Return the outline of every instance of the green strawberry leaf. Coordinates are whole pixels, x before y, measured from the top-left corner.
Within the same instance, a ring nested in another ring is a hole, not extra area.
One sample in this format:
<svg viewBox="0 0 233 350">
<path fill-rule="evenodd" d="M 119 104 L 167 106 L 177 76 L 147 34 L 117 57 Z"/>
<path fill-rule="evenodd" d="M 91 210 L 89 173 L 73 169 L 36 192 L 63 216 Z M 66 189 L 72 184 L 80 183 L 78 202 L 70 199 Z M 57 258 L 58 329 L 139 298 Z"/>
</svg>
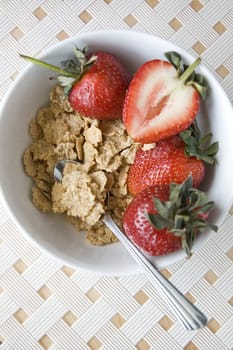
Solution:
<svg viewBox="0 0 233 350">
<path fill-rule="evenodd" d="M 214 202 L 208 200 L 207 194 L 193 187 L 193 180 L 191 175 L 181 184 L 170 183 L 170 195 L 168 201 L 162 201 L 158 198 L 153 198 L 153 201 L 156 212 L 155 214 L 147 213 L 145 211 L 145 216 L 152 226 L 159 230 L 166 229 L 168 233 L 181 237 L 182 241 L 182 245 L 186 251 L 187 255 L 190 256 L 193 243 L 195 236 L 198 231 L 202 231 L 208 228 L 212 229 L 213 231 L 217 231 L 218 227 L 210 223 L 203 218 L 214 208 Z"/>
<path fill-rule="evenodd" d="M 166 57 L 169 61 L 176 69 L 178 72 L 178 76 L 181 71 L 181 57 L 178 53 L 174 51 L 169 51 L 171 52 L 166 52 L 165 55 Z"/>
<path fill-rule="evenodd" d="M 157 198 L 154 197 L 153 199 L 155 208 L 156 208 L 161 217 L 163 217 L 165 219 L 169 219 L 169 211 L 166 205 L 166 203 L 164 203 Z"/>
<path fill-rule="evenodd" d="M 80 64 L 80 65 L 84 64 L 85 60 L 86 62 L 86 57 L 84 52 L 82 51 L 84 50 L 82 50 L 77 47 L 75 47 L 73 51 L 75 56 L 76 56 L 77 59 Z"/>
<path fill-rule="evenodd" d="M 215 142 L 209 146 L 206 150 L 205 153 L 210 156 L 215 156 L 219 149 L 219 143 L 217 142 Z"/>
<path fill-rule="evenodd" d="M 214 143 L 208 146 L 207 143 L 209 143 L 211 139 L 212 135 L 211 133 L 206 134 L 208 135 L 202 136 L 196 120 L 195 120 L 191 126 L 187 129 L 183 131 L 179 134 L 182 140 L 184 141 L 185 145 L 185 154 L 189 157 L 195 156 L 198 159 L 202 160 L 208 164 L 214 164 L 216 160 L 216 155 L 218 151 L 218 142 L 214 142 Z"/>
<path fill-rule="evenodd" d="M 98 57 L 94 55 L 90 57 L 84 64 L 85 67 L 88 66 L 92 65 L 97 58 Z"/>
<path fill-rule="evenodd" d="M 155 227 L 159 230 L 166 228 L 167 228 L 168 222 L 165 218 L 162 217 L 158 214 L 154 214 L 146 213 L 145 211 L 145 215 L 148 220 L 151 224 L 151 225 Z"/>
<path fill-rule="evenodd" d="M 192 85 L 197 90 L 203 101 L 206 99 L 208 91 L 208 86 L 204 85 L 202 85 L 198 83 L 194 80 L 191 81 L 187 83 L 189 84 L 186 85 Z"/>
<path fill-rule="evenodd" d="M 63 87 L 64 87 L 64 94 L 67 96 L 72 88 L 74 83 L 78 80 L 76 78 L 61 76 L 57 76 L 57 80 L 59 84 Z"/>
</svg>

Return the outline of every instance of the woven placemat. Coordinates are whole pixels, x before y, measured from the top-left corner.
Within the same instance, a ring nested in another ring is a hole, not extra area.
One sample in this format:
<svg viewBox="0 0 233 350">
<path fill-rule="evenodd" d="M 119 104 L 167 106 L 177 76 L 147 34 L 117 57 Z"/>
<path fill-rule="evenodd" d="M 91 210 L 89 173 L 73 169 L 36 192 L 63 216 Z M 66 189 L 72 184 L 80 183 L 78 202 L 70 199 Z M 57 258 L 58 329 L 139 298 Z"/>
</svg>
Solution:
<svg viewBox="0 0 233 350">
<path fill-rule="evenodd" d="M 162 271 L 181 291 L 208 316 L 208 326 L 198 331 L 188 332 L 179 325 L 158 294 L 143 275 L 116 278 L 99 276 L 74 270 L 57 262 L 24 239 L 19 230 L 11 221 L 4 209 L 0 207 L 0 349 L 24 350 L 49 349 L 67 349 L 147 350 L 151 349 L 196 350 L 233 350 L 233 344 L 233 217 L 229 214 L 218 233 L 213 235 L 189 261 L 183 260 Z M 18 58 L 18 51 L 35 55 L 58 42 L 78 33 L 103 29 L 129 29 L 146 32 L 167 39 L 180 46 L 192 54 L 201 56 L 205 65 L 209 67 L 233 102 L 233 4 L 231 0 L 173 0 L 133 0 L 85 0 L 81 1 L 71 0 L 24 0 L 20 1 L 2 0 L 0 4 L 0 100 L 3 99 L 12 82 L 20 71 L 25 67 L 26 63 Z"/>
</svg>

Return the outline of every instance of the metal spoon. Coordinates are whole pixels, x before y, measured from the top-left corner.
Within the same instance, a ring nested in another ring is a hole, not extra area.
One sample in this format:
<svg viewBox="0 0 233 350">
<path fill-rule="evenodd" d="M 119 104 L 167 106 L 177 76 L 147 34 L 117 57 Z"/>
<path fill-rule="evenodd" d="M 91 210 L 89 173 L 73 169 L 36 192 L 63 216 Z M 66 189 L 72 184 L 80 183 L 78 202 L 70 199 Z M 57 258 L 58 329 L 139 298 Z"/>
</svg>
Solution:
<svg viewBox="0 0 233 350">
<path fill-rule="evenodd" d="M 119 228 L 108 213 L 107 213 L 101 218 L 104 223 L 114 234 L 125 247 L 138 264 L 146 274 L 151 283 L 155 286 L 157 290 L 177 319 L 183 326 L 186 330 L 193 330 L 201 328 L 207 324 L 207 317 L 195 306 L 163 275 L 161 273 L 143 254 L 128 238 Z M 61 160 L 54 166 L 54 177 L 55 181 L 62 181 L 64 167 L 68 163 L 79 163 L 75 161 L 65 160 Z"/>
</svg>

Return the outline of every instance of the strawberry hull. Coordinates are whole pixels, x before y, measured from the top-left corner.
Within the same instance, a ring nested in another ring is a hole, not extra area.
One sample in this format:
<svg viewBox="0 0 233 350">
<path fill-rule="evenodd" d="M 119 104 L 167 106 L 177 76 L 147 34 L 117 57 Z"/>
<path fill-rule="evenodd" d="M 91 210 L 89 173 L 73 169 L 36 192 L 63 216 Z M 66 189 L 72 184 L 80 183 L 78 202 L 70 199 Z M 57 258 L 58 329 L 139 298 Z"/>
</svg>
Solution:
<svg viewBox="0 0 233 350">
<path fill-rule="evenodd" d="M 125 234 L 143 251 L 152 256 L 156 256 L 171 253 L 181 248 L 181 238 L 169 233 L 167 229 L 158 230 L 153 227 L 145 216 L 145 213 L 155 214 L 157 212 L 153 203 L 153 197 L 158 197 L 162 200 L 168 200 L 169 196 L 169 186 L 159 186 L 147 188 L 136 197 L 135 197 L 126 210 L 123 219 L 123 226 Z"/>
<path fill-rule="evenodd" d="M 217 231 L 218 227 L 210 223 L 206 220 L 210 211 L 214 207 L 214 202 L 209 200 L 205 193 L 193 187 L 193 181 L 192 176 L 188 176 L 181 184 L 159 185 L 148 187 L 133 198 L 126 210 L 123 217 L 123 228 L 126 235 L 143 251 L 152 256 L 156 256 L 171 253 L 181 248 L 184 248 L 188 257 L 192 256 L 192 248 L 196 235 L 208 228 Z"/>
</svg>

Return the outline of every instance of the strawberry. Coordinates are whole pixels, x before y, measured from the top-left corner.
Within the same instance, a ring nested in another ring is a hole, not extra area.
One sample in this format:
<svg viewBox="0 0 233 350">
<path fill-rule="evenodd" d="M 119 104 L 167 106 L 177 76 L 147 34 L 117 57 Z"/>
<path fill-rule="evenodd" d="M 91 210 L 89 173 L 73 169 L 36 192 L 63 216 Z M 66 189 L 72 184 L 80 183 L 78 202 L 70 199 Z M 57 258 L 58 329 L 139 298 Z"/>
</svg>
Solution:
<svg viewBox="0 0 233 350">
<path fill-rule="evenodd" d="M 78 112 L 84 116 L 101 120 L 121 118 L 125 94 L 130 81 L 130 75 L 126 69 L 115 56 L 105 52 L 97 52 L 87 56 L 86 49 L 82 51 L 77 48 L 74 48 L 75 60 L 68 60 L 62 63 L 64 67 L 60 68 L 49 64 L 40 60 L 28 56 L 22 55 L 20 56 L 29 61 L 40 65 L 58 73 L 57 80 L 60 85 L 62 85 L 72 107 Z"/>
<path fill-rule="evenodd" d="M 192 246 L 197 233 L 209 227 L 217 232 L 217 226 L 211 224 L 206 221 L 209 211 L 213 208 L 214 202 L 209 202 L 204 192 L 192 188 L 192 177 L 190 176 L 181 184 L 160 185 L 149 187 L 144 190 L 134 197 L 132 201 L 126 209 L 123 218 L 123 228 L 126 235 L 143 251 L 151 256 L 168 254 L 175 251 L 183 247 L 186 251 L 187 255 L 191 256 Z"/>
<path fill-rule="evenodd" d="M 202 147 L 211 139 L 211 134 L 201 137 L 199 128 L 195 121 L 188 129 L 175 136 L 168 139 L 159 141 L 154 148 L 144 151 L 140 148 L 136 153 L 134 162 L 131 166 L 128 177 L 128 186 L 129 192 L 133 195 L 135 195 L 147 187 L 153 185 L 168 184 L 172 182 L 181 183 L 191 174 L 193 178 L 193 186 L 198 188 L 205 175 L 205 162 L 209 164 L 213 164 L 218 148 L 218 143 L 216 142 L 207 147 Z"/>
<path fill-rule="evenodd" d="M 195 74 L 194 70 L 199 64 L 201 60 L 200 57 L 188 67 L 185 66 L 181 67 L 181 59 L 180 55 L 174 52 L 165 53 L 170 62 L 156 59 L 147 62 L 142 65 L 135 74 L 129 86 L 123 109 L 123 121 L 128 133 L 136 142 L 145 143 L 152 143 L 175 135 L 185 129 L 189 127 L 195 118 L 199 109 L 200 101 L 199 94 L 205 99 L 207 91 L 207 85 L 203 77 L 199 74 Z"/>
</svg>

